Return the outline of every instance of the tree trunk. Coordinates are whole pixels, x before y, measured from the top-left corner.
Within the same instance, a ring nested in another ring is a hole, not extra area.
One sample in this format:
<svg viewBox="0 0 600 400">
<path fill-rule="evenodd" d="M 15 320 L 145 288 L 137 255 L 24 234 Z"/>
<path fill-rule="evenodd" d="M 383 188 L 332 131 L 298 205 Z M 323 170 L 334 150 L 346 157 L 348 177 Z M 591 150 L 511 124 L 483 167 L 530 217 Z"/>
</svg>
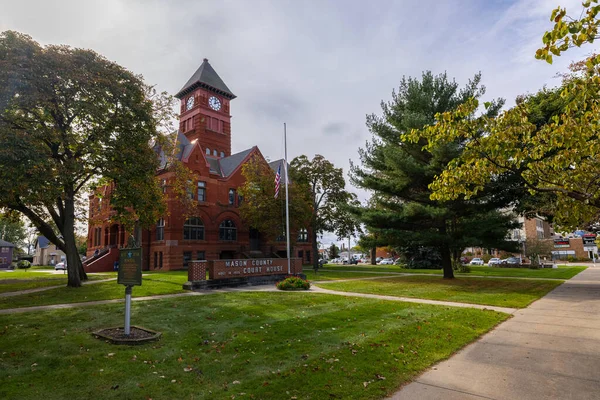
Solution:
<svg viewBox="0 0 600 400">
<path fill-rule="evenodd" d="M 67 286 L 72 287 L 81 287 L 81 280 L 87 280 L 87 275 L 84 270 L 81 260 L 78 253 L 75 237 L 74 225 L 75 223 L 75 210 L 74 201 L 71 197 L 64 200 L 64 224 L 62 234 L 64 238 L 67 262 L 68 281 Z"/>
<path fill-rule="evenodd" d="M 371 257 L 371 263 L 372 265 L 376 265 L 376 247 L 373 247 L 371 250 L 370 259 Z"/>
<path fill-rule="evenodd" d="M 447 244 L 443 244 L 440 249 L 441 253 L 442 261 L 443 275 L 444 279 L 454 279 L 454 275 L 452 265 L 452 258 L 450 249 Z"/>
</svg>

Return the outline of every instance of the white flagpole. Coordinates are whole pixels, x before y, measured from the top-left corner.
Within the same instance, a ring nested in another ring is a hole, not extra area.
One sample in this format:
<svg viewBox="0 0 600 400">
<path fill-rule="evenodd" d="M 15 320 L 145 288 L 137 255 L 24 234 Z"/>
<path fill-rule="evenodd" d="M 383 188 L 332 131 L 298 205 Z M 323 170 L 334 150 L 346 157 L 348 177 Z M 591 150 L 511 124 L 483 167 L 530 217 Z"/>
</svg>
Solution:
<svg viewBox="0 0 600 400">
<path fill-rule="evenodd" d="M 287 256 L 288 274 L 291 274 L 290 245 L 289 220 L 289 203 L 288 180 L 288 174 L 287 151 L 287 140 L 286 123 L 284 123 L 284 146 L 285 150 L 284 161 L 285 185 L 286 199 L 286 230 L 287 252 Z"/>
</svg>

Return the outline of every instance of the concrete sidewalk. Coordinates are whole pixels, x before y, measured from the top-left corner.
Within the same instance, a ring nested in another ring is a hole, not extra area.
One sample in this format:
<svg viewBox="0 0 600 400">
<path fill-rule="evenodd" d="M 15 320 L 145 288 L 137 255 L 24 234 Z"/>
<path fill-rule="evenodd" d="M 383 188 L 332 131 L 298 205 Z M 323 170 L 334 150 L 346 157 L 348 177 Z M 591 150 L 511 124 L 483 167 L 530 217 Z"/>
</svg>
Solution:
<svg viewBox="0 0 600 400">
<path fill-rule="evenodd" d="M 600 399 L 600 268 L 591 268 L 582 272 L 527 308 L 516 312 L 512 318 L 447 360 L 438 364 L 417 378 L 389 399 L 449 400 L 461 399 Z"/>
</svg>

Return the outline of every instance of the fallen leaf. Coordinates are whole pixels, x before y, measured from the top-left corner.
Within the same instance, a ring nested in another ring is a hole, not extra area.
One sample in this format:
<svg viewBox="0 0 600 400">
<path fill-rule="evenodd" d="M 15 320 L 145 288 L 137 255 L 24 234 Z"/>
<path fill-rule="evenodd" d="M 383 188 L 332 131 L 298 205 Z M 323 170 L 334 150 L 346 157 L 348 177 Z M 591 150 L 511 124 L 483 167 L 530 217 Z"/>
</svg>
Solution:
<svg viewBox="0 0 600 400">
<path fill-rule="evenodd" d="M 188 366 L 184 368 L 184 372 L 189 372 L 193 370 L 194 369 L 190 366 Z"/>
<path fill-rule="evenodd" d="M 241 384 L 239 383 L 241 382 L 236 380 L 231 383 L 233 384 Z"/>
</svg>

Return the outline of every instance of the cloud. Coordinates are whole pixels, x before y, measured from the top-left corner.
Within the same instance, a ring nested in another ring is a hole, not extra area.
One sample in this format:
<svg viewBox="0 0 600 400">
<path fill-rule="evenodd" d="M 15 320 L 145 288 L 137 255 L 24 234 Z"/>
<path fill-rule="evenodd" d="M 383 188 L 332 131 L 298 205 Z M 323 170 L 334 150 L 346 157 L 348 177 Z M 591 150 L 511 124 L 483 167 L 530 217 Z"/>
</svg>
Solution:
<svg viewBox="0 0 600 400">
<path fill-rule="evenodd" d="M 337 136 L 342 134 L 348 129 L 346 125 L 344 123 L 340 122 L 332 122 L 325 125 L 322 130 L 323 134 L 331 136 Z"/>
<path fill-rule="evenodd" d="M 137 73 L 159 89 L 176 93 L 206 57 L 237 97 L 232 103 L 233 151 L 241 151 L 256 144 L 271 159 L 282 157 L 282 123 L 287 122 L 289 156 L 322 154 L 347 172 L 350 159 L 358 160 L 357 151 L 370 136 L 365 124 L 365 114 L 380 113 L 380 101 L 388 101 L 403 76 L 420 76 L 423 70 L 446 71 L 461 84 L 481 70 L 489 98 L 504 97 L 510 107 L 517 95 L 557 84 L 556 73 L 565 70 L 570 61 L 581 58 L 587 51 L 574 49 L 550 65 L 533 58 L 544 31 L 550 29 L 549 16 L 555 0 L 480 1 L 476 0 L 436 1 L 432 0 L 397 1 L 380 0 L 366 8 L 363 0 L 333 1 L 266 1 L 225 0 L 216 2 L 118 0 L 4 1 L 0 16 L 0 30 L 12 29 L 27 33 L 42 43 L 64 44 L 93 49 Z M 563 0 L 561 4 L 578 13 L 580 0 Z M 364 201 L 369 195 L 357 190 Z"/>
</svg>

